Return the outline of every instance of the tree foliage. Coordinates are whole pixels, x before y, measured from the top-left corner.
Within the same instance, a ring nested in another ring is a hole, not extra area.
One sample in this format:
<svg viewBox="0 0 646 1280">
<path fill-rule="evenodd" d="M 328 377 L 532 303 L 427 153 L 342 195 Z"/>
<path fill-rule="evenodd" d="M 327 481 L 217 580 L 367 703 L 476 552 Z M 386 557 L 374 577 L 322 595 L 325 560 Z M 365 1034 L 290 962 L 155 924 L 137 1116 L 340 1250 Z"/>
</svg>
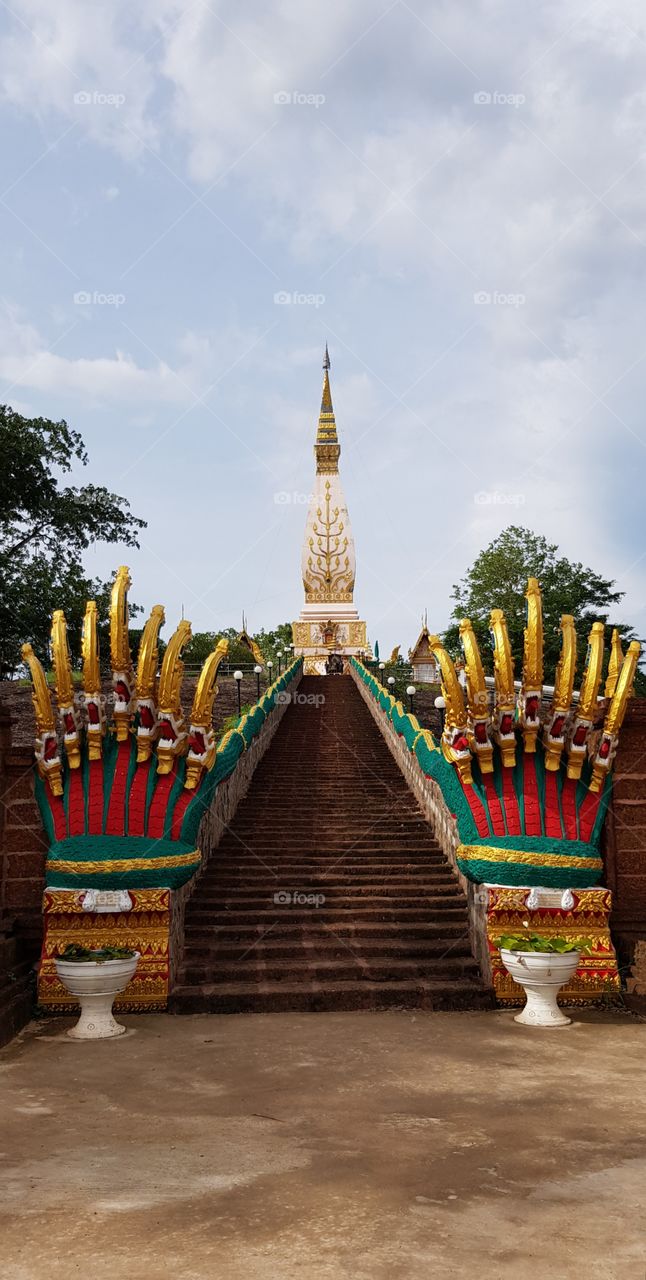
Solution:
<svg viewBox="0 0 646 1280">
<path fill-rule="evenodd" d="M 489 643 L 489 619 L 491 608 L 500 607 L 506 616 L 517 679 L 521 675 L 525 618 L 525 593 L 529 576 L 537 577 L 542 591 L 544 631 L 545 682 L 552 683 L 561 648 L 560 617 L 564 614 L 573 614 L 578 640 L 578 672 L 582 673 L 587 647 L 587 640 L 592 622 L 599 620 L 619 630 L 624 645 L 636 637 L 634 630 L 616 615 L 623 596 L 613 581 L 604 578 L 579 562 L 572 562 L 560 554 L 558 546 L 522 526 L 509 526 L 482 551 L 464 577 L 453 589 L 452 598 L 455 602 L 452 617 L 457 621 L 446 630 L 444 641 L 453 657 L 462 657 L 458 622 L 465 617 L 471 618 L 479 642 L 484 664 L 490 674 L 492 670 Z M 646 691 L 646 677 L 639 671 L 636 683 L 636 691 Z M 610 638 L 608 630 L 607 651 Z"/>
<path fill-rule="evenodd" d="M 184 651 L 183 660 L 188 667 L 201 665 L 221 637 L 229 640 L 229 652 L 227 661 L 230 665 L 237 666 L 244 664 L 255 663 L 252 653 L 246 645 L 238 640 L 240 628 L 227 627 L 218 632 L 195 632 Z M 278 672 L 278 649 L 283 651 L 281 662 L 283 669 L 291 660 L 291 651 L 289 647 L 292 638 L 291 623 L 283 623 L 272 631 L 261 630 L 252 637 L 258 645 L 266 662 L 271 660 Z"/>
<path fill-rule="evenodd" d="M 0 679 L 12 674 L 18 668 L 20 644 L 30 641 L 41 660 L 47 661 L 51 615 L 55 608 L 65 608 L 73 655 L 79 652 L 82 620 L 87 598 L 97 598 L 100 618 L 107 619 L 108 586 L 88 577 L 82 562 L 82 552 L 96 542 L 138 546 L 137 535 L 146 523 L 131 514 L 127 500 L 94 483 L 83 486 L 65 484 L 62 480 L 76 465 L 87 466 L 88 458 L 81 436 L 64 421 L 55 422 L 42 418 L 26 418 L 6 406 L 0 406 L 0 627 Z"/>
</svg>

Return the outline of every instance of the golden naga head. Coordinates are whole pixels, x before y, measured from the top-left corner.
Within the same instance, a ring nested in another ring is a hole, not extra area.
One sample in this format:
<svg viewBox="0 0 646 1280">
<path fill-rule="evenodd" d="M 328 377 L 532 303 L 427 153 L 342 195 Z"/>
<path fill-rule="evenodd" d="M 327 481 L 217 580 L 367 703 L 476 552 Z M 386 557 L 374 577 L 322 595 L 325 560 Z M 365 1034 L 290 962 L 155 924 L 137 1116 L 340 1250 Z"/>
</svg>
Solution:
<svg viewBox="0 0 646 1280">
<path fill-rule="evenodd" d="M 29 668 L 32 681 L 32 700 L 36 724 L 35 752 L 38 770 L 41 777 L 48 780 L 53 794 L 59 796 L 63 794 L 62 767 L 55 718 L 50 694 L 44 669 L 35 654 L 31 644 L 23 644 L 21 651 L 22 660 Z"/>
<path fill-rule="evenodd" d="M 216 754 L 215 737 L 212 723 L 213 705 L 218 692 L 218 686 L 216 682 L 219 666 L 228 653 L 230 643 L 225 639 L 220 639 L 212 653 L 207 657 L 197 683 L 191 713 L 185 787 L 190 790 L 195 789 L 204 770 L 212 767 Z"/>
<path fill-rule="evenodd" d="M 543 638 L 542 597 L 537 578 L 529 577 L 526 595 L 526 626 L 524 632 L 524 643 L 522 681 L 518 697 L 517 708 L 518 719 L 523 735 L 525 752 L 529 754 L 535 753 L 537 740 L 541 726 L 541 705 L 543 689 Z"/>
<path fill-rule="evenodd" d="M 75 705 L 74 688 L 67 634 L 67 626 L 65 616 L 62 610 L 56 610 L 52 617 L 51 640 L 52 657 L 55 677 L 55 685 L 59 715 L 69 766 L 74 769 L 80 767 L 80 724 Z"/>
<path fill-rule="evenodd" d="M 465 660 L 466 684 L 468 707 L 468 733 L 471 749 L 478 760 L 483 773 L 493 772 L 493 743 L 491 739 L 491 718 L 489 710 L 489 695 L 477 640 L 473 627 L 469 619 L 462 619 L 459 628 L 459 633 Z"/>
<path fill-rule="evenodd" d="M 556 670 L 554 692 L 549 714 L 544 726 L 543 741 L 545 749 L 545 766 L 548 771 L 558 770 L 566 743 L 572 699 L 577 658 L 577 638 L 573 615 L 563 615 L 561 619 L 562 645 L 560 658 Z"/>
<path fill-rule="evenodd" d="M 625 656 L 606 715 L 601 737 L 593 759 L 592 777 L 590 783 L 590 791 L 600 790 L 612 766 L 618 745 L 618 737 L 633 690 L 634 679 L 641 650 L 641 646 L 638 641 L 632 641 Z"/>
<path fill-rule="evenodd" d="M 467 784 L 472 782 L 471 761 L 471 752 L 467 724 L 467 716 L 462 688 L 453 663 L 439 637 L 435 635 L 429 635 L 429 645 L 440 666 L 442 693 L 446 706 L 444 725 L 442 736 L 442 750 L 446 759 L 457 766 L 462 781 Z"/>
<path fill-rule="evenodd" d="M 607 677 L 604 692 L 605 698 L 612 698 L 615 692 L 619 676 L 624 659 L 624 655 L 618 630 L 615 628 L 612 633 L 611 644 L 611 649 L 608 666 Z"/>
<path fill-rule="evenodd" d="M 164 608 L 160 605 L 155 605 L 144 627 L 139 648 L 137 667 L 135 704 L 137 727 L 137 762 L 141 763 L 149 760 L 158 729 L 158 723 L 156 702 L 157 690 L 157 675 L 159 656 L 159 632 L 165 620 Z"/>
<path fill-rule="evenodd" d="M 214 702 L 218 693 L 217 676 L 221 662 L 228 652 L 228 640 L 221 639 L 207 658 L 197 682 L 191 717 L 190 741 L 180 701 L 184 665 L 181 654 L 191 636 L 191 623 L 182 620 L 168 643 L 158 679 L 159 632 L 164 620 L 164 607 L 155 604 L 141 634 L 136 681 L 131 664 L 128 631 L 127 591 L 130 585 L 129 571 L 123 565 L 116 574 L 110 605 L 110 642 L 115 692 L 113 733 L 126 746 L 135 728 L 134 708 L 136 712 L 137 764 L 150 760 L 157 739 L 157 773 L 168 774 L 176 761 L 188 752 L 185 788 L 195 790 L 203 773 L 213 767 L 217 751 L 212 723 Z M 54 795 L 63 795 L 63 767 L 58 736 L 62 736 L 69 769 L 78 768 L 81 762 L 81 740 L 85 732 L 89 760 L 101 760 L 107 721 L 99 661 L 98 616 L 96 602 L 87 601 L 82 634 L 82 687 L 77 694 L 69 651 L 65 615 L 61 610 L 55 611 L 52 621 L 52 659 L 60 725 L 59 732 L 45 672 L 30 643 L 22 646 L 22 660 L 30 669 L 37 734 L 35 749 L 39 774 L 48 781 Z"/>
<path fill-rule="evenodd" d="M 476 756 L 483 773 L 490 772 L 488 686 L 494 684 L 493 734 L 500 749 L 503 768 L 513 768 L 516 759 L 517 727 L 522 730 L 524 752 L 533 755 L 540 732 L 545 750 L 545 768 L 557 771 L 566 752 L 568 778 L 579 779 L 585 759 L 592 759 L 591 791 L 598 791 L 609 772 L 617 747 L 618 735 L 630 698 L 640 653 L 640 643 L 633 640 L 624 659 L 617 630 L 613 634 L 605 697 L 610 699 L 600 740 L 591 757 L 591 742 L 602 707 L 599 695 L 604 656 L 604 623 L 594 622 L 589 633 L 587 656 L 579 694 L 573 692 L 577 660 L 577 631 L 572 615 L 561 616 L 561 649 L 550 706 L 544 706 L 544 646 L 541 590 L 536 578 L 530 578 L 527 590 L 527 616 L 524 641 L 522 681 L 517 685 L 514 679 L 514 665 L 505 617 L 500 609 L 491 610 L 494 680 L 485 676 L 474 629 L 469 619 L 462 619 L 459 631 L 465 658 L 467 709 L 456 668 L 437 635 L 428 639 L 440 668 L 447 715 L 441 745 L 445 757 L 457 765 L 463 781 L 471 780 L 469 757 Z"/>
<path fill-rule="evenodd" d="M 129 639 L 129 619 L 127 595 L 131 582 L 128 566 L 121 566 L 117 571 L 111 594 L 110 615 L 110 644 L 113 679 L 114 709 L 113 714 L 118 741 L 126 741 L 129 733 L 133 707 L 134 681 Z"/>
<path fill-rule="evenodd" d="M 106 731 L 105 700 L 101 688 L 97 606 L 95 601 L 87 601 L 82 636 L 83 680 L 84 694 L 83 698 L 87 719 L 86 726 L 89 760 L 101 759 L 103 738 Z"/>
<path fill-rule="evenodd" d="M 175 760 L 187 751 L 187 733 L 181 703 L 181 688 L 184 670 L 181 654 L 192 635 L 190 622 L 183 619 L 170 639 L 163 659 L 159 683 L 159 708 L 158 712 L 159 726 L 159 736 L 157 754 L 157 772 L 161 774 L 170 773 Z"/>
<path fill-rule="evenodd" d="M 573 709 L 569 722 L 567 734 L 567 749 L 568 753 L 567 776 L 572 779 L 579 779 L 587 754 L 588 743 L 598 706 L 598 693 L 601 680 L 604 654 L 604 623 L 594 622 L 589 634 L 586 663 L 579 694 L 578 704 Z"/>
<path fill-rule="evenodd" d="M 495 691 L 494 735 L 501 752 L 503 765 L 507 767 L 514 767 L 516 748 L 515 725 L 516 697 L 514 677 L 514 664 L 506 621 L 502 610 L 495 608 L 490 613 L 490 629 L 492 638 Z"/>
</svg>

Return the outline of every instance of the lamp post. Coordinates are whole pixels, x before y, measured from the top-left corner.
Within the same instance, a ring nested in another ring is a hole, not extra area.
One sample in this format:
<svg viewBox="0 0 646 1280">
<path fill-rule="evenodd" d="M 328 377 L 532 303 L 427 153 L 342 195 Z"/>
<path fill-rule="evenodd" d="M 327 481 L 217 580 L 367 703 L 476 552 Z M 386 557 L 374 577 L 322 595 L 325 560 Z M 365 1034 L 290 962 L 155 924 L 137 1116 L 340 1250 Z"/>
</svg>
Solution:
<svg viewBox="0 0 646 1280">
<path fill-rule="evenodd" d="M 243 677 L 242 671 L 237 669 L 233 672 L 233 677 L 236 683 L 237 691 L 238 713 L 239 717 L 241 714 L 241 684 Z"/>
<path fill-rule="evenodd" d="M 268 678 L 267 676 L 268 685 L 271 684 L 272 672 L 273 666 L 273 662 L 269 659 L 266 664 L 267 666 Z"/>
<path fill-rule="evenodd" d="M 409 708 L 411 716 L 414 712 L 414 697 L 416 692 L 416 688 L 412 685 L 407 685 L 406 691 L 409 701 Z"/>
<path fill-rule="evenodd" d="M 258 701 L 260 698 L 260 676 L 263 668 L 259 665 L 254 665 L 254 673 L 256 674 L 257 682 L 257 695 Z"/>
<path fill-rule="evenodd" d="M 281 660 L 283 652 L 280 648 L 276 654 L 278 661 L 278 675 L 281 676 Z"/>
<path fill-rule="evenodd" d="M 440 695 L 435 698 L 434 703 L 435 707 L 440 711 L 440 718 L 441 734 L 444 730 L 445 720 L 445 713 L 446 703 L 444 698 Z"/>
<path fill-rule="evenodd" d="M 389 688 L 389 694 L 394 695 L 395 678 L 392 675 L 388 677 L 387 683 Z"/>
<path fill-rule="evenodd" d="M 383 687 L 384 679 L 385 663 L 382 661 L 380 661 L 379 664 L 380 678 Z"/>
</svg>

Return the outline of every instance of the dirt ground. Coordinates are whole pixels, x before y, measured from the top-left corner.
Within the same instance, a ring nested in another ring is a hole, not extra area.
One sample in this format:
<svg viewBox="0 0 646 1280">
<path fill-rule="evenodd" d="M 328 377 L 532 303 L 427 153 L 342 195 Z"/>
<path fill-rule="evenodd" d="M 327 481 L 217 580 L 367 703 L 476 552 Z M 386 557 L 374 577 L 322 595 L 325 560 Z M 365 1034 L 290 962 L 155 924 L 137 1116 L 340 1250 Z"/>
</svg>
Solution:
<svg viewBox="0 0 646 1280">
<path fill-rule="evenodd" d="M 0 1056 L 2 1196 L 1 1280 L 131 1280 L 302 1280 L 433 1280 L 441 1278 L 496 1280 L 646 1280 L 646 1089 L 646 1024 L 621 1013 L 575 1012 L 575 1026 L 546 1032 L 516 1027 L 511 1012 L 473 1014 L 365 1013 L 212 1017 L 127 1016 L 128 1034 L 114 1041 L 79 1044 L 65 1038 L 66 1020 L 31 1024 Z"/>
</svg>

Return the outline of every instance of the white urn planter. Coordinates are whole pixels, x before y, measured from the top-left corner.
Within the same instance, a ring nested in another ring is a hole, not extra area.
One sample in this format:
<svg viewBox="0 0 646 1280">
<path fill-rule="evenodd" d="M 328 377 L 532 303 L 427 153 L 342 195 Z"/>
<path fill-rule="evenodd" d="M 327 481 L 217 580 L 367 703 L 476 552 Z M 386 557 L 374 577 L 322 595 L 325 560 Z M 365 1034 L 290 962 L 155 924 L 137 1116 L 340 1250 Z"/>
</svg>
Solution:
<svg viewBox="0 0 646 1280">
<path fill-rule="evenodd" d="M 81 1014 L 77 1024 L 66 1033 L 71 1039 L 94 1040 L 116 1037 L 125 1033 L 126 1028 L 115 1020 L 112 1011 L 112 1006 L 116 996 L 126 988 L 136 971 L 140 953 L 136 952 L 130 957 L 100 961 L 55 959 L 56 969 L 61 981 L 70 993 L 77 998 L 81 1006 Z"/>
<path fill-rule="evenodd" d="M 523 1025 L 546 1028 L 557 1028 L 570 1025 L 571 1021 L 559 1007 L 557 999 L 560 989 L 569 982 L 578 967 L 580 951 L 557 953 L 530 951 L 513 951 L 501 947 L 500 954 L 504 964 L 514 981 L 524 988 L 527 1000 L 521 1012 L 515 1016 L 515 1021 Z"/>
</svg>

